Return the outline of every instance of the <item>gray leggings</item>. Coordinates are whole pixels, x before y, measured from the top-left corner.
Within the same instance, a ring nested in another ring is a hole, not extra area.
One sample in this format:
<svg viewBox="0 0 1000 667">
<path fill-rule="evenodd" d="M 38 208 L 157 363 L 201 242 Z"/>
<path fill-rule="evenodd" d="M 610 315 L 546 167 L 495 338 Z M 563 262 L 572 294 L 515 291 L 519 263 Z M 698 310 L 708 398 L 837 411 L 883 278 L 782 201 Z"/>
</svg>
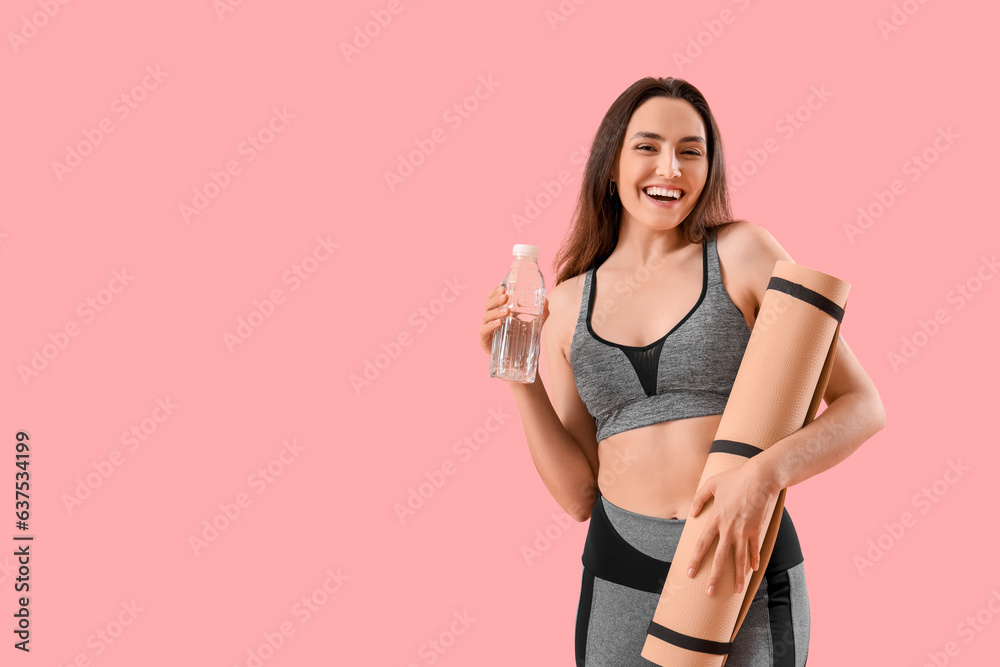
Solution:
<svg viewBox="0 0 1000 667">
<path fill-rule="evenodd" d="M 685 521 L 646 516 L 617 507 L 598 494 L 591 517 L 583 559 L 583 580 L 576 622 L 576 663 L 578 667 L 648 667 L 654 664 L 640 655 L 659 597 Z M 810 627 L 809 605 L 802 554 L 790 518 L 785 510 L 772 555 L 748 612 L 733 643 L 726 667 L 802 667 L 806 664 Z"/>
</svg>

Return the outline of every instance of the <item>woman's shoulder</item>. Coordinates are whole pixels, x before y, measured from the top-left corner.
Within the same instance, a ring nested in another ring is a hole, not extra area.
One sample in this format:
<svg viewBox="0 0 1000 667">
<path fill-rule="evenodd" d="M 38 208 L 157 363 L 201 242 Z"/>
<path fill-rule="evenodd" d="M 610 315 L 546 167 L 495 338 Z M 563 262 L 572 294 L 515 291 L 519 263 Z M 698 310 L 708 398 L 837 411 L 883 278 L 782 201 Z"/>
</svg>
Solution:
<svg viewBox="0 0 1000 667">
<path fill-rule="evenodd" d="M 546 296 L 549 303 L 549 323 L 545 325 L 557 335 L 560 346 L 567 354 L 581 306 L 584 279 L 586 271 L 565 279 L 549 290 Z"/>
<path fill-rule="evenodd" d="M 730 250 L 730 254 L 747 255 L 756 254 L 766 250 L 769 246 L 778 246 L 777 242 L 773 235 L 763 226 L 744 220 L 739 220 L 719 226 L 714 231 L 718 245 Z"/>
<path fill-rule="evenodd" d="M 549 300 L 550 316 L 554 315 L 558 317 L 572 314 L 574 320 L 581 303 L 582 290 L 586 272 L 582 272 L 574 276 L 565 279 L 553 287 L 547 295 Z"/>
<path fill-rule="evenodd" d="M 793 261 L 790 256 L 775 238 L 772 233 L 761 225 L 742 220 L 724 225 L 716 231 L 716 240 L 718 252 L 728 255 L 740 266 L 746 266 L 752 264 L 766 264 L 769 272 L 777 260 Z"/>
<path fill-rule="evenodd" d="M 776 262 L 780 260 L 793 261 L 791 257 L 774 237 L 769 230 L 757 224 L 745 221 L 739 221 L 722 226 L 716 233 L 717 251 L 727 286 L 732 285 L 732 291 L 752 294 L 754 303 L 759 304 L 773 271 Z"/>
</svg>

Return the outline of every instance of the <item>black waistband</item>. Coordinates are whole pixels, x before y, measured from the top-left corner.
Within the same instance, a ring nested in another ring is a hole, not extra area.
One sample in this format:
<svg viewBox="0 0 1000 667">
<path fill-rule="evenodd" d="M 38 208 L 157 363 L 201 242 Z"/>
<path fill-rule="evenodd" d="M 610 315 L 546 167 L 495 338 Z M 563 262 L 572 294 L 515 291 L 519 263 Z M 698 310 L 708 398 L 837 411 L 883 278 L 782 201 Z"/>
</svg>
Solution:
<svg viewBox="0 0 1000 667">
<path fill-rule="evenodd" d="M 597 577 L 635 589 L 655 593 L 661 593 L 671 562 L 662 561 L 645 554 L 628 543 L 615 529 L 604 510 L 601 494 L 598 492 L 591 516 L 582 558 L 583 564 Z M 804 560 L 795 529 L 787 509 L 783 508 L 781 520 L 772 554 L 765 569 L 765 576 L 786 570 L 799 564 Z M 706 559 L 706 563 L 711 566 L 710 560 Z"/>
</svg>

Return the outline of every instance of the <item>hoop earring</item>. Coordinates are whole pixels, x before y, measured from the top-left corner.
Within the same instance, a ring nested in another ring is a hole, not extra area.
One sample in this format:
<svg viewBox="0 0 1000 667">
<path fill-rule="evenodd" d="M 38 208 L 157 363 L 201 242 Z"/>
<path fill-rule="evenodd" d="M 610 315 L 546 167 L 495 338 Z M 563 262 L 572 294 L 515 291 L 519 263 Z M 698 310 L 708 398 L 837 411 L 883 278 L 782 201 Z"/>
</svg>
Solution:
<svg viewBox="0 0 1000 667">
<path fill-rule="evenodd" d="M 610 183 L 610 194 L 613 198 L 616 194 L 616 190 L 617 192 L 615 181 L 612 180 Z"/>
</svg>

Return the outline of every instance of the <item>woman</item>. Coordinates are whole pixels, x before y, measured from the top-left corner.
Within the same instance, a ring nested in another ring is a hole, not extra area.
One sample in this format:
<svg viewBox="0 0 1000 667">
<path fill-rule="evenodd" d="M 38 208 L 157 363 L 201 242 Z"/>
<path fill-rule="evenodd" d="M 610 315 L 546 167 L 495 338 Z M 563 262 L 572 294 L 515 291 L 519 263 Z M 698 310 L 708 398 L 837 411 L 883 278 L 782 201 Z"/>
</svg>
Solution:
<svg viewBox="0 0 1000 667">
<path fill-rule="evenodd" d="M 711 567 L 706 594 L 712 595 L 731 546 L 736 561 L 737 591 L 744 589 L 740 573 L 758 569 L 766 500 L 840 462 L 884 426 L 885 414 L 876 388 L 842 338 L 824 397 L 827 407 L 816 420 L 730 472 L 714 476 L 696 488 L 776 260 L 792 259 L 763 227 L 731 218 L 722 146 L 716 122 L 701 92 L 684 80 L 646 77 L 632 85 L 612 104 L 595 135 L 570 233 L 556 259 L 557 280 L 544 305 L 543 324 L 551 316 L 545 339 L 552 399 L 538 376 L 533 384 L 510 383 L 536 468 L 552 496 L 576 520 L 590 520 L 584 556 L 583 583 L 577 614 L 576 657 L 578 666 L 652 665 L 639 655 L 686 518 L 697 514 L 709 499 L 709 523 L 690 563 L 679 564 L 692 576 L 702 567 Z M 809 636 L 809 610 L 803 559 L 791 519 L 785 510 L 765 574 L 729 653 L 727 667 L 805 665 Z M 480 334 L 482 348 L 489 354 L 494 333 L 506 313 L 506 294 L 499 287 L 489 292 Z M 715 538 L 720 539 L 714 560 L 700 562 Z"/>
</svg>

